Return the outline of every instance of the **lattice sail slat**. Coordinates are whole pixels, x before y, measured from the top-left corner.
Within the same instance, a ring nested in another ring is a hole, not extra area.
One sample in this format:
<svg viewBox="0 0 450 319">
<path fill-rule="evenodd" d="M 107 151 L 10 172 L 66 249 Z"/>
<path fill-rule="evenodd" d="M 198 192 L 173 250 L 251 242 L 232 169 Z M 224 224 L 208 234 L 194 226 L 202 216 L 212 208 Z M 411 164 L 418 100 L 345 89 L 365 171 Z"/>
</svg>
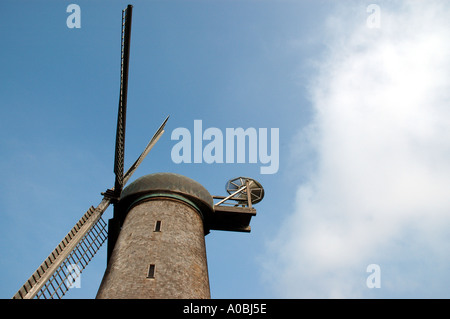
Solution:
<svg viewBox="0 0 450 319">
<path fill-rule="evenodd" d="M 79 275 L 107 239 L 107 231 L 106 222 L 100 217 L 109 205 L 110 201 L 108 198 L 104 198 L 97 208 L 91 207 L 81 218 L 51 253 L 17 292 L 12 299 L 53 298 L 61 298 L 71 286 L 70 281 L 76 279 L 73 271 L 69 271 L 71 267 L 76 269 L 75 274 Z"/>
</svg>

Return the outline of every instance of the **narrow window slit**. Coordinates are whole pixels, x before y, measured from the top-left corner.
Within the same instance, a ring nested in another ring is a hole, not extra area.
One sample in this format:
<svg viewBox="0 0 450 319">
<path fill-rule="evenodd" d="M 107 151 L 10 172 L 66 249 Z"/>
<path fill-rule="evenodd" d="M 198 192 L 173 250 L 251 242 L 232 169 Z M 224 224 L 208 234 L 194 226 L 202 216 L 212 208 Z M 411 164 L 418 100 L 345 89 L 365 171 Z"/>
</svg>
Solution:
<svg viewBox="0 0 450 319">
<path fill-rule="evenodd" d="M 156 221 L 154 232 L 160 232 L 161 228 L 161 221 Z"/>
<path fill-rule="evenodd" d="M 148 271 L 147 278 L 156 278 L 154 277 L 155 275 L 155 266 L 154 264 L 150 264 L 149 267 Z"/>
</svg>

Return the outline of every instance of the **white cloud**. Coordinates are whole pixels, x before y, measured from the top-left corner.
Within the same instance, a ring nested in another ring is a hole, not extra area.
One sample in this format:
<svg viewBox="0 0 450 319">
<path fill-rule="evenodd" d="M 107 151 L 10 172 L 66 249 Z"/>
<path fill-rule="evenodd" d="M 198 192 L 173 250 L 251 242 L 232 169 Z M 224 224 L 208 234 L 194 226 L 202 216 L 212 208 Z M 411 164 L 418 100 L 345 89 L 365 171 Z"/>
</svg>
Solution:
<svg viewBox="0 0 450 319">
<path fill-rule="evenodd" d="M 395 7 L 381 3 L 381 24 L 379 30 L 366 27 L 367 9 L 360 4 L 351 8 L 348 3 L 336 11 L 327 22 L 327 32 L 323 35 L 329 45 L 310 87 L 312 105 L 315 111 L 314 121 L 301 132 L 292 147 L 310 150 L 306 155 L 315 157 L 314 171 L 302 173 L 308 178 L 298 188 L 294 213 L 290 215 L 272 247 L 276 257 L 272 267 L 277 267 L 280 277 L 276 284 L 282 297 L 449 297 L 447 268 L 450 264 L 448 229 L 450 225 L 450 41 L 450 5 L 445 2 L 431 2 L 408 1 L 397 2 Z M 366 285 L 366 266 L 373 263 L 381 265 L 382 284 L 380 289 L 369 289 Z"/>
</svg>

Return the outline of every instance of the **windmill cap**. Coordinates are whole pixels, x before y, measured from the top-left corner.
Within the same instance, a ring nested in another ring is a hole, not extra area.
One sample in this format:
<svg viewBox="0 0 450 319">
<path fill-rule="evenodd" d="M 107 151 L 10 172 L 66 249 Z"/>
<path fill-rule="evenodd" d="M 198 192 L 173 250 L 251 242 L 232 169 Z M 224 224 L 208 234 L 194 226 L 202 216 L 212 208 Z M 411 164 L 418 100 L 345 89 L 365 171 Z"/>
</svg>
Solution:
<svg viewBox="0 0 450 319">
<path fill-rule="evenodd" d="M 171 194 L 183 196 L 196 204 L 202 211 L 207 210 L 204 212 L 213 211 L 213 199 L 209 192 L 198 182 L 185 176 L 173 173 L 155 173 L 140 177 L 134 181 L 122 191 L 121 197 L 120 199 L 121 205 L 131 205 L 134 201 L 143 196 L 153 194 Z"/>
</svg>

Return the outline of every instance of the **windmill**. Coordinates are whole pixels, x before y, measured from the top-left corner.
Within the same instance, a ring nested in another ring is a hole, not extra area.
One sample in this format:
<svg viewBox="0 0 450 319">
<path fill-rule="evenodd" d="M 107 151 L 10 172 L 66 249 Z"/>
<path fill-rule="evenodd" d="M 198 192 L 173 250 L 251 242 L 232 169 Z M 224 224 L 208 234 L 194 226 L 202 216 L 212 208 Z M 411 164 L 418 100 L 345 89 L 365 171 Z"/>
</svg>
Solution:
<svg viewBox="0 0 450 319">
<path fill-rule="evenodd" d="M 16 293 L 12 299 L 62 298 L 108 238 L 107 267 L 96 298 L 210 298 L 209 284 L 204 237 L 212 230 L 250 232 L 250 219 L 257 214 L 252 206 L 264 198 L 264 190 L 260 183 L 251 178 L 243 177 L 232 179 L 226 185 L 227 196 L 211 196 L 207 190 L 197 182 L 181 175 L 169 173 L 157 173 L 143 176 L 124 188 L 129 179 L 164 132 L 164 128 L 169 117 L 164 120 L 141 154 L 124 174 L 124 154 L 129 60 L 132 14 L 132 5 L 122 11 L 122 32 L 120 86 L 114 164 L 115 186 L 102 193 L 103 198 L 96 208 L 91 206 L 64 238 Z M 107 224 L 101 217 L 110 204 L 114 204 L 114 214 Z"/>
<path fill-rule="evenodd" d="M 102 192 L 103 198 L 96 208 L 91 206 L 57 246 L 17 292 L 12 299 L 53 298 L 61 298 L 68 290 L 73 280 L 87 265 L 102 245 L 107 240 L 107 223 L 101 218 L 109 205 L 117 203 L 124 186 L 158 140 L 164 132 L 164 128 L 168 117 L 163 122 L 133 165 L 124 173 L 124 158 L 126 115 L 127 107 L 128 77 L 132 13 L 132 4 L 122 11 L 122 28 L 120 86 L 114 165 L 115 181 L 114 187 Z M 78 265 L 78 269 L 68 273 L 66 269 L 70 269 L 70 265 Z"/>
</svg>

